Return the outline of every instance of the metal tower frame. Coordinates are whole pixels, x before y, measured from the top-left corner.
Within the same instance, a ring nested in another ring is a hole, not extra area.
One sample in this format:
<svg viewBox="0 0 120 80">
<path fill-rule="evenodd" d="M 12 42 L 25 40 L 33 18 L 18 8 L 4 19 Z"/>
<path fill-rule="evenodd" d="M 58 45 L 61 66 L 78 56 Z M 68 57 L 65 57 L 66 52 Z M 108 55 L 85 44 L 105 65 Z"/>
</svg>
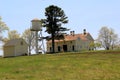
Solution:
<svg viewBox="0 0 120 80">
<path fill-rule="evenodd" d="M 42 26 L 41 27 L 40 29 L 32 29 L 34 26 L 33 24 L 31 28 L 31 29 L 31 34 L 34 34 L 34 33 L 32 33 L 33 32 L 35 32 L 35 33 L 35 35 L 34 35 L 32 39 L 34 39 L 35 39 L 35 46 L 31 48 L 34 49 L 35 49 L 36 54 L 41 53 L 39 52 L 44 53 L 45 53 L 45 48 L 42 34 L 42 28 L 41 30 Z M 37 22 L 41 20 L 35 19 L 34 19 L 30 22 L 34 21 L 38 21 Z M 36 26 L 39 26 L 38 22 Z M 32 43 L 32 41 L 31 39 L 31 43 Z"/>
</svg>

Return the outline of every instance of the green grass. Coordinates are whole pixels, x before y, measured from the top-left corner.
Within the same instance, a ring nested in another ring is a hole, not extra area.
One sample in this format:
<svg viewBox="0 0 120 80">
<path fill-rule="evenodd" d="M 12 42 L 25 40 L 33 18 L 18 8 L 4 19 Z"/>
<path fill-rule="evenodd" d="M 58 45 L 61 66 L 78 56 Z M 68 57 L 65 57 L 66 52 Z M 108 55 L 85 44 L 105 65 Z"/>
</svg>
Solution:
<svg viewBox="0 0 120 80">
<path fill-rule="evenodd" d="M 109 53 L 99 52 L 88 52 L 84 53 L 72 53 L 52 54 L 40 55 L 28 56 L 24 56 L 9 58 L 0 58 L 0 80 L 120 80 L 120 53 L 116 52 Z"/>
</svg>

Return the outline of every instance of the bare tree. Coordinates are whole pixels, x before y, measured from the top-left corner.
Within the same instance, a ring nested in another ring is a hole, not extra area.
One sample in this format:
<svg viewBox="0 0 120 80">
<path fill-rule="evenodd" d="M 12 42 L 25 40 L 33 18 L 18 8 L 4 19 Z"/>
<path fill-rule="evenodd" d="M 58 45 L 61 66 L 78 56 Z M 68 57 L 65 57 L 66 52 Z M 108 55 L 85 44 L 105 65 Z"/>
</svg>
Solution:
<svg viewBox="0 0 120 80">
<path fill-rule="evenodd" d="M 22 37 L 29 45 L 29 55 L 31 55 L 31 47 L 35 46 L 34 43 L 33 39 L 35 34 L 33 33 L 35 32 L 31 32 L 30 29 L 27 29 L 23 32 Z"/>
<path fill-rule="evenodd" d="M 111 49 L 109 48 L 113 49 L 116 42 L 118 38 L 117 34 L 115 34 L 114 30 L 111 28 L 109 28 L 105 26 L 106 27 L 103 27 L 100 29 L 98 39 L 100 43 L 101 41 L 102 46 L 107 50 Z"/>
</svg>

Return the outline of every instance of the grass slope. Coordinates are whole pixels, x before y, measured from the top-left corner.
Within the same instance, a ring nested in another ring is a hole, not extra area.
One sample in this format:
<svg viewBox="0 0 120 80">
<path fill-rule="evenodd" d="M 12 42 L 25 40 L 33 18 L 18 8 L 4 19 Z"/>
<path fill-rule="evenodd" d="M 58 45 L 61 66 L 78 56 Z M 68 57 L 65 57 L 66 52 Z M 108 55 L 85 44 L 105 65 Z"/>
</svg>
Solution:
<svg viewBox="0 0 120 80">
<path fill-rule="evenodd" d="M 105 53 L 87 53 L 83 54 L 75 53 L 65 53 L 63 54 L 55 54 L 39 55 L 29 56 L 25 56 L 10 58 L 0 58 L 0 80 L 120 80 L 120 54 L 118 53 L 109 53 L 111 54 Z"/>
</svg>

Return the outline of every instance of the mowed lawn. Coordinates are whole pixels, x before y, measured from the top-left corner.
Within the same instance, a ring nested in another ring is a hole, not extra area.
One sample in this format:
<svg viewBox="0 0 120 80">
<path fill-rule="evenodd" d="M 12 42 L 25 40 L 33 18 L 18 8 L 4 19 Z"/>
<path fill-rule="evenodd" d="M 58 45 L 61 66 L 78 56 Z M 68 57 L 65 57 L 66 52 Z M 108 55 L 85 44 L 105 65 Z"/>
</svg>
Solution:
<svg viewBox="0 0 120 80">
<path fill-rule="evenodd" d="M 115 53 L 101 53 L 103 52 L 92 53 L 86 52 L 88 53 L 65 53 L 40 55 L 28 56 L 24 56 L 8 58 L 0 58 L 0 80 L 120 80 L 120 54 L 119 52 Z"/>
</svg>

